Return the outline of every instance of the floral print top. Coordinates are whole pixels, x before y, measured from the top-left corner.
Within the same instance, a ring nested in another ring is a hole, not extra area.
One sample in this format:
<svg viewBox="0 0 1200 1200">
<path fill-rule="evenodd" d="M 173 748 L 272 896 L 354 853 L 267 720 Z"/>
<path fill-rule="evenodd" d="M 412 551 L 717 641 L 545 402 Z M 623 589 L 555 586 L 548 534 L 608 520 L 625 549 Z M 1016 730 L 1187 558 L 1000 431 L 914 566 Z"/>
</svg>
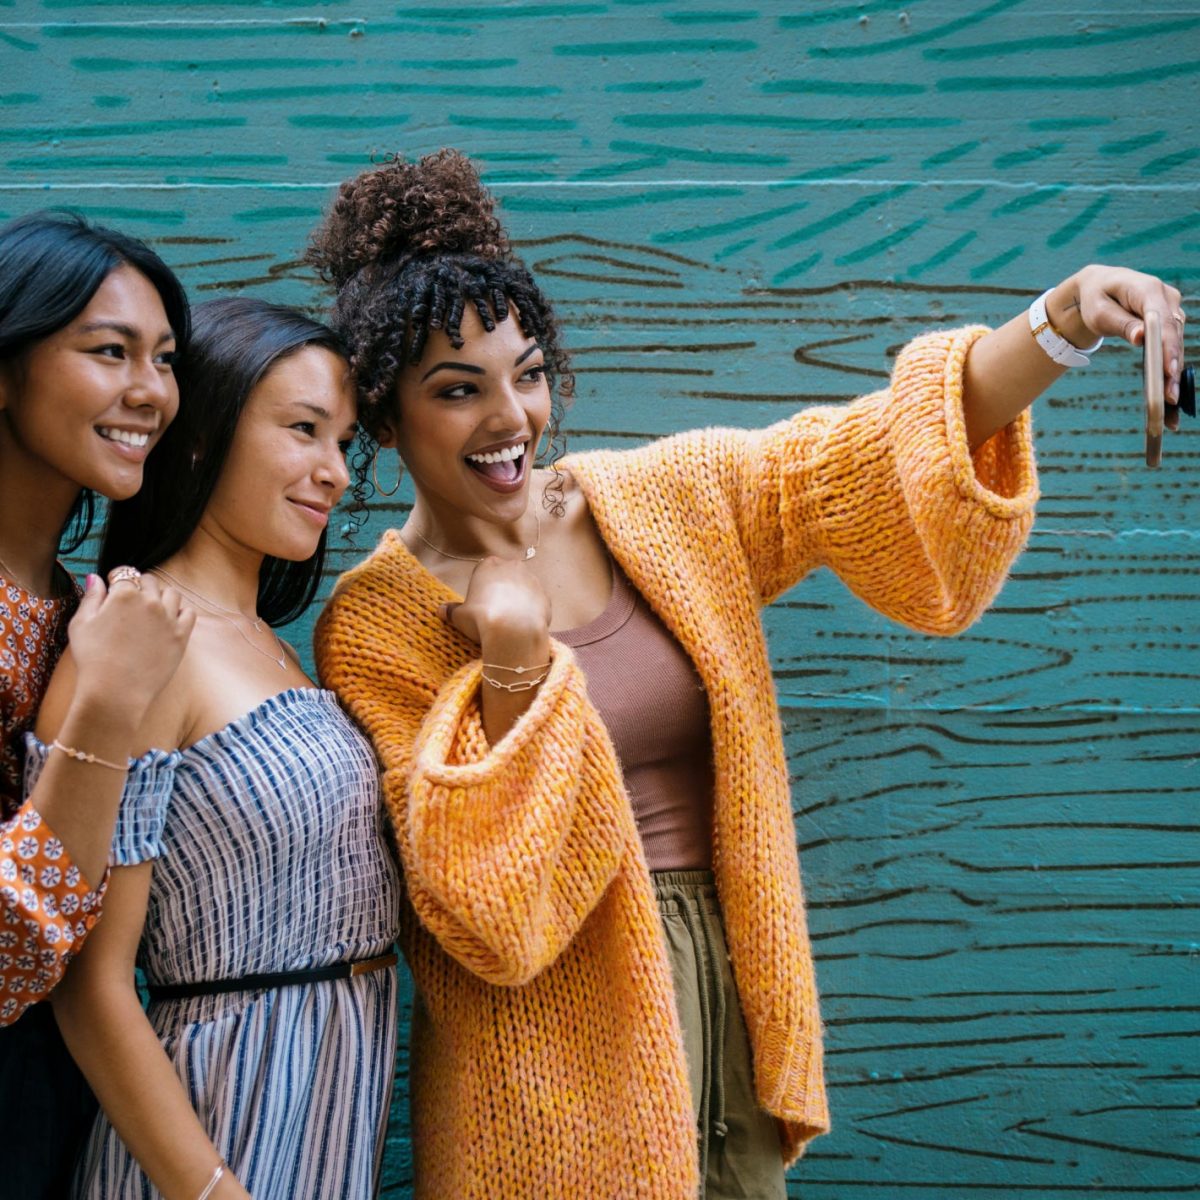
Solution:
<svg viewBox="0 0 1200 1200">
<path fill-rule="evenodd" d="M 15 1021 L 29 1005 L 44 998 L 61 978 L 67 964 L 99 917 L 103 888 L 94 893 L 57 838 L 28 801 L 11 818 L 0 825 L 0 1028 Z"/>
<path fill-rule="evenodd" d="M 24 736 L 32 727 L 55 665 L 66 644 L 68 623 L 78 603 L 79 593 L 73 582 L 63 597 L 50 599 L 37 596 L 0 574 L 0 818 L 10 818 L 21 804 L 24 748 Z"/>
<path fill-rule="evenodd" d="M 93 892 L 59 840 L 30 803 L 21 804 L 25 731 L 31 729 L 54 667 L 66 643 L 67 623 L 80 598 L 77 587 L 55 600 L 36 596 L 0 575 L 0 1027 L 13 1023 L 30 1004 L 45 997 L 62 975 L 68 961 L 98 918 L 102 891 Z"/>
</svg>

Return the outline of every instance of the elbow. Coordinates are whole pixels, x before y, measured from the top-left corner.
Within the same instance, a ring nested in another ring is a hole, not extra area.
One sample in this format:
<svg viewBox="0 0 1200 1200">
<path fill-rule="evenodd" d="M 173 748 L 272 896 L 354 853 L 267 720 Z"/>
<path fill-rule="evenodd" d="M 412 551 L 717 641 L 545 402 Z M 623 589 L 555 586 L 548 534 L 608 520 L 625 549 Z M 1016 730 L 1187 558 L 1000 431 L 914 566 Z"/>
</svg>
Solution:
<svg viewBox="0 0 1200 1200">
<path fill-rule="evenodd" d="M 74 971 L 69 970 L 51 994 L 50 999 L 53 1014 L 65 1041 L 69 1047 L 76 1043 L 81 1033 L 88 1025 L 89 1017 L 94 1019 L 97 1011 L 96 999 L 89 988 L 74 977 Z"/>
<path fill-rule="evenodd" d="M 131 975 L 128 980 L 98 979 L 84 968 L 73 965 L 50 996 L 52 1011 L 65 1041 L 74 1056 L 110 1021 L 121 1021 L 132 1005 L 141 1014 L 141 1004 Z"/>
<path fill-rule="evenodd" d="M 490 946 L 480 941 L 474 941 L 468 946 L 452 946 L 443 942 L 444 948 L 468 970 L 489 984 L 505 988 L 519 988 L 531 982 L 557 957 L 545 947 L 535 949 L 524 944 L 505 947 Z"/>
<path fill-rule="evenodd" d="M 528 928 L 523 931 L 512 929 L 502 932 L 494 928 L 485 931 L 477 921 L 468 922 L 461 916 L 455 917 L 443 908 L 429 906 L 427 897 L 417 897 L 415 907 L 421 922 L 446 954 L 471 974 L 494 986 L 509 988 L 521 987 L 535 979 L 556 957 L 562 946 L 544 930 Z"/>
<path fill-rule="evenodd" d="M 950 638 L 960 635 L 972 626 L 981 617 L 981 611 L 962 612 L 957 610 L 939 609 L 935 610 L 912 612 L 898 615 L 899 621 L 909 628 L 926 635 L 944 638 Z"/>
</svg>

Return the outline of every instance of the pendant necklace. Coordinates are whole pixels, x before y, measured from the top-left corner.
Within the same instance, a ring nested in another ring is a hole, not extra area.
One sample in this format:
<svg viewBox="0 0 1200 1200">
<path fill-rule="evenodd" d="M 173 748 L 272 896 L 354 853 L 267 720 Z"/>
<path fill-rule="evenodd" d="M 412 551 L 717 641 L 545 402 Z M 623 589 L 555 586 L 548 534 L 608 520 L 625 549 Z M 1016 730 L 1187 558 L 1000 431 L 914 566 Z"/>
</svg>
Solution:
<svg viewBox="0 0 1200 1200">
<path fill-rule="evenodd" d="M 282 641 L 273 628 L 271 631 L 281 655 L 278 658 L 252 641 L 238 622 L 238 618 L 252 622 L 255 632 L 261 632 L 262 620 L 259 616 L 250 617 L 236 609 L 227 608 L 213 601 L 178 579 L 163 567 L 153 567 L 151 573 L 159 576 L 178 588 L 211 614 L 229 623 L 250 648 L 272 661 L 283 670 L 287 669 L 287 653 Z"/>
<path fill-rule="evenodd" d="M 448 552 L 432 543 L 418 530 L 414 529 L 413 531 L 419 540 L 435 552 L 443 557 L 460 561 L 481 562 L 485 556 L 476 557 L 460 555 Z M 520 561 L 527 561 L 535 557 L 540 543 L 540 535 L 541 529 L 539 515 L 534 512 L 536 530 L 534 543 L 525 548 Z"/>
</svg>

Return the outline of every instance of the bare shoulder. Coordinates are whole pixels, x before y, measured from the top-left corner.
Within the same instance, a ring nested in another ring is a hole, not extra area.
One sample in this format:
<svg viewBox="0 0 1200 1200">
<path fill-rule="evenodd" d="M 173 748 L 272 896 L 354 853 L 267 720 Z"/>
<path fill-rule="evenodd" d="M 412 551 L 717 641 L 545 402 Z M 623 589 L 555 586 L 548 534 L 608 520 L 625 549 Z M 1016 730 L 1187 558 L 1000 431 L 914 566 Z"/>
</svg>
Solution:
<svg viewBox="0 0 1200 1200">
<path fill-rule="evenodd" d="M 177 669 L 150 706 L 137 732 L 134 750 L 135 757 L 151 749 L 174 750 L 182 744 L 189 723 L 195 686 L 197 660 L 201 657 L 199 648 L 190 642 Z"/>
</svg>

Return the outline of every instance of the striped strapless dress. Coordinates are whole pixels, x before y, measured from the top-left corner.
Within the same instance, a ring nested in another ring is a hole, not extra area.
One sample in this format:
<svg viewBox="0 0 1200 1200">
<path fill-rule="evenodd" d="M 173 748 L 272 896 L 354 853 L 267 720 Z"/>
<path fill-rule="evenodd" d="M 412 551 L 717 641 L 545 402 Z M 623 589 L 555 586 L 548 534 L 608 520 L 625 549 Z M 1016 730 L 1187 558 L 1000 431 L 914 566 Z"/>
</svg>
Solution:
<svg viewBox="0 0 1200 1200">
<path fill-rule="evenodd" d="M 326 690 L 292 688 L 182 751 L 151 751 L 131 769 L 114 840 L 113 863 L 155 862 L 139 963 L 150 987 L 308 969 L 386 954 L 397 936 L 400 884 L 379 802 L 377 768 L 372 748 Z M 342 979 L 277 988 L 152 1002 L 147 1014 L 217 1151 L 256 1200 L 363 1200 L 376 1194 L 394 1070 L 397 996 L 394 968 Z M 74 1196 L 102 1200 L 147 1200 L 159 1196 L 102 1113 L 94 1127 L 76 1175 Z"/>
</svg>

